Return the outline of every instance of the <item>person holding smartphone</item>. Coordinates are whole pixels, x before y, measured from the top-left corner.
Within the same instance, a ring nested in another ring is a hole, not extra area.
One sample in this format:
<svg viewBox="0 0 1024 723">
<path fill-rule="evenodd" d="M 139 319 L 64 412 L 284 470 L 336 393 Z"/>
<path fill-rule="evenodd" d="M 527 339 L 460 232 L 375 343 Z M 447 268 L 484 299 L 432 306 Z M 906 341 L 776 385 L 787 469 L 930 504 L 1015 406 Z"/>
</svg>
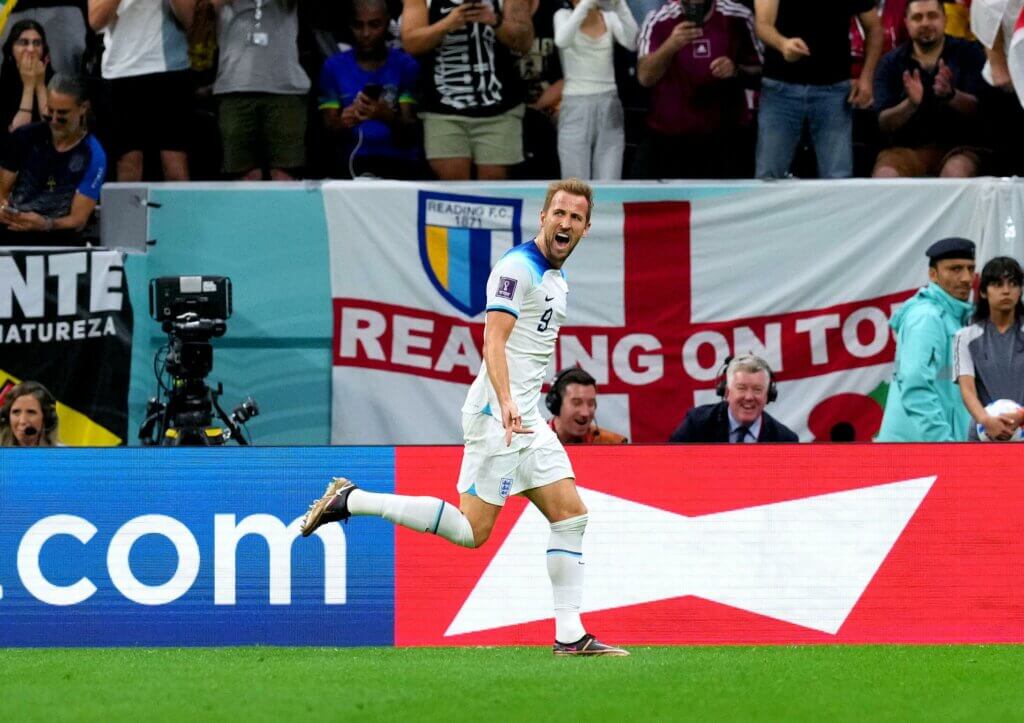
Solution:
<svg viewBox="0 0 1024 723">
<path fill-rule="evenodd" d="M 56 246 L 81 244 L 77 234 L 86 225 L 99 198 L 106 171 L 106 155 L 96 138 L 88 132 L 85 121 L 88 109 L 84 82 L 71 76 L 55 74 L 49 83 L 47 92 L 48 122 L 30 124 L 16 129 L 0 157 L 0 246 L 29 245 Z"/>
<path fill-rule="evenodd" d="M 355 0 L 351 8 L 350 27 L 353 43 L 353 49 L 331 56 L 325 63 L 321 72 L 319 106 L 324 127 L 328 133 L 333 156 L 328 171 L 332 176 L 351 177 L 366 175 L 389 178 L 409 179 L 417 175 L 419 153 L 416 144 L 416 88 L 419 70 L 417 62 L 405 51 L 387 47 L 387 32 L 390 18 L 385 0 Z"/>
<path fill-rule="evenodd" d="M 423 68 L 422 111 L 425 153 L 433 171 L 440 180 L 469 180 L 474 174 L 478 180 L 505 180 L 510 167 L 523 161 L 523 118 L 525 113 L 524 90 L 516 56 L 529 52 L 534 37 L 529 0 L 403 0 L 402 39 L 404 49 L 418 58 Z"/>
<path fill-rule="evenodd" d="M 657 10 L 649 13 L 643 24 L 638 45 L 637 81 L 651 90 L 650 109 L 646 119 L 648 133 L 637 152 L 633 174 L 641 178 L 731 178 L 751 176 L 753 153 L 753 113 L 748 105 L 747 90 L 757 87 L 761 69 L 760 47 L 753 33 L 753 16 L 750 9 L 733 0 L 669 0 Z"/>
<path fill-rule="evenodd" d="M 560 9 L 554 15 L 555 44 L 559 50 L 564 77 L 563 98 L 558 125 L 559 158 L 563 175 L 585 179 L 621 180 L 625 141 L 623 108 L 618 96 L 613 63 L 614 42 L 631 51 L 636 50 L 637 25 L 625 0 L 573 0 L 574 10 Z"/>
</svg>

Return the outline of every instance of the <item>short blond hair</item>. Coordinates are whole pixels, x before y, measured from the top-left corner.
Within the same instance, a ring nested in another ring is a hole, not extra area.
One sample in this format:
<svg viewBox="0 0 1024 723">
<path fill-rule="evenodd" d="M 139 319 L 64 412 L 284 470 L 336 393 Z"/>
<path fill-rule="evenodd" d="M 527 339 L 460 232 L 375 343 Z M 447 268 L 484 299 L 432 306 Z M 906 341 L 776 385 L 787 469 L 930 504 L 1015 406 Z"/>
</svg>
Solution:
<svg viewBox="0 0 1024 723">
<path fill-rule="evenodd" d="M 588 204 L 587 221 L 589 223 L 594 205 L 593 200 L 593 192 L 591 186 L 584 181 L 575 177 L 565 179 L 551 182 L 548 187 L 546 197 L 544 202 L 543 211 L 547 211 L 554 196 L 557 192 L 562 191 L 570 195 L 581 196 L 585 198 Z"/>
</svg>

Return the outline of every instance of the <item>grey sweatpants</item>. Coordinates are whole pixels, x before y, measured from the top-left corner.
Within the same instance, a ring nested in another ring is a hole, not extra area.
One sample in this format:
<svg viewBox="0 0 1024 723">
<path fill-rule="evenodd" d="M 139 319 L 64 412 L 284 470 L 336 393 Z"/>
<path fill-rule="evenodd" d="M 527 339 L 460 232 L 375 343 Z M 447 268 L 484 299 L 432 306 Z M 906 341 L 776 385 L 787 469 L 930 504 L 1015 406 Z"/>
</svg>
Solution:
<svg viewBox="0 0 1024 723">
<path fill-rule="evenodd" d="M 563 96 L 558 123 L 558 150 L 563 178 L 574 176 L 586 180 L 621 180 L 624 148 L 625 148 L 623 108 L 615 90 L 600 94 Z"/>
</svg>

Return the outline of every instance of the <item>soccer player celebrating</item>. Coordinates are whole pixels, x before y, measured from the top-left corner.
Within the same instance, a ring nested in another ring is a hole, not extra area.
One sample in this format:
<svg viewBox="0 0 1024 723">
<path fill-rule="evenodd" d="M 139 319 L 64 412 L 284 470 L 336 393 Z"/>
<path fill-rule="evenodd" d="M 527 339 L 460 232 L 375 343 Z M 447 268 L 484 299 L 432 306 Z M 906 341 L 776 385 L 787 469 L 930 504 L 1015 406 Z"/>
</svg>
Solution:
<svg viewBox="0 0 1024 723">
<path fill-rule="evenodd" d="M 367 492 L 344 478 L 334 478 L 321 498 L 312 504 L 301 526 L 305 537 L 323 524 L 362 515 L 377 516 L 419 532 L 430 532 L 469 549 L 479 547 L 487 540 L 507 497 L 520 493 L 537 506 L 551 524 L 546 564 L 554 591 L 555 655 L 629 655 L 626 650 L 604 644 L 585 631 L 580 616 L 583 583 L 582 540 L 589 516 L 575 486 L 575 474 L 562 444 L 538 414 L 539 393 L 566 311 L 568 286 L 561 268 L 590 227 L 593 191 L 586 183 L 574 178 L 550 183 L 540 219 L 541 231 L 533 241 L 514 247 L 497 262 L 488 279 L 483 363 L 462 407 L 465 447 L 458 483 L 460 510 L 439 499 Z"/>
</svg>

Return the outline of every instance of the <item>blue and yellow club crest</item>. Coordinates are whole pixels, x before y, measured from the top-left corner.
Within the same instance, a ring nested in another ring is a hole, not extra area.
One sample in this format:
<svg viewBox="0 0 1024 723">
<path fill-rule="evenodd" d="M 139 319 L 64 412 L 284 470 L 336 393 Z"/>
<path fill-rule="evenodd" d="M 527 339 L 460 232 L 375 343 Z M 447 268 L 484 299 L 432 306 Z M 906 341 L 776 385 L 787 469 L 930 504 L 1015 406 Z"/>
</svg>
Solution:
<svg viewBox="0 0 1024 723">
<path fill-rule="evenodd" d="M 486 308 L 486 282 L 495 261 L 511 248 L 521 242 L 520 228 L 522 200 L 514 199 L 419 191 L 418 216 L 419 247 L 423 267 L 434 286 L 457 309 L 471 317 L 480 313 Z"/>
</svg>

